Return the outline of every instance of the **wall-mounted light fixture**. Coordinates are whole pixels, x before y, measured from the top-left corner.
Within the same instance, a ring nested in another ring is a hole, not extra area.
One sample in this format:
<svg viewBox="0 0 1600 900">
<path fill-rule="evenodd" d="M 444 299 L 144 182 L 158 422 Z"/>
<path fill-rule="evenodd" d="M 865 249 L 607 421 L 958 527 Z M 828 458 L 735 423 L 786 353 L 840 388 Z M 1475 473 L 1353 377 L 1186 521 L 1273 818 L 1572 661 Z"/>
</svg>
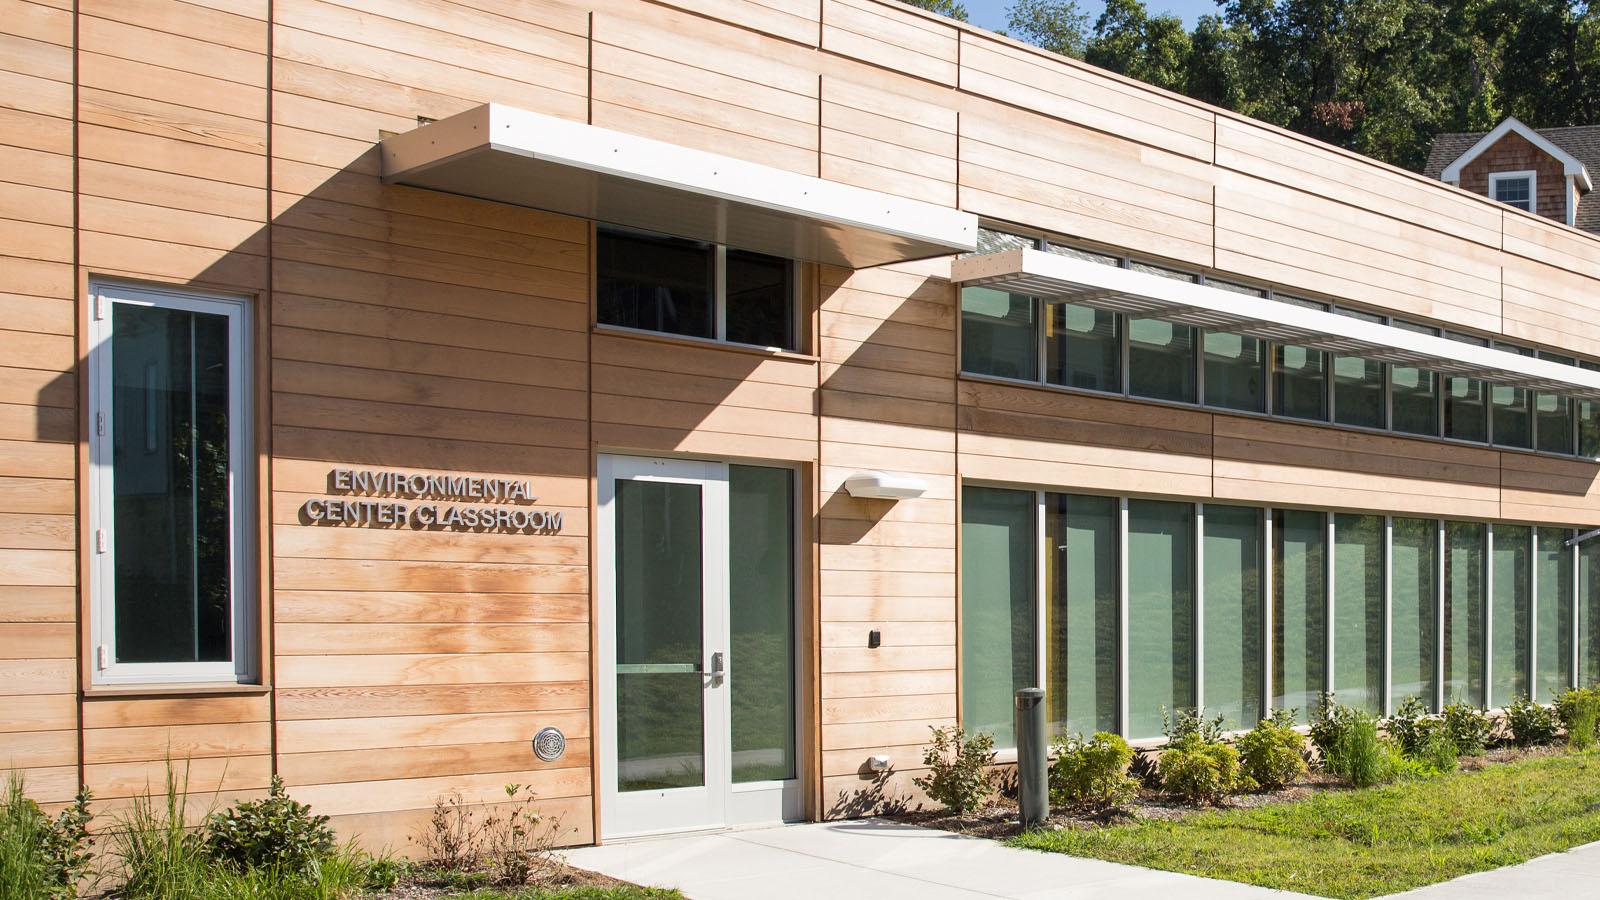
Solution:
<svg viewBox="0 0 1600 900">
<path fill-rule="evenodd" d="M 923 479 L 911 475 L 901 474 L 892 474 L 876 471 L 854 473 L 844 480 L 845 490 L 854 498 L 899 500 L 920 497 L 926 492 L 928 485 Z"/>
</svg>

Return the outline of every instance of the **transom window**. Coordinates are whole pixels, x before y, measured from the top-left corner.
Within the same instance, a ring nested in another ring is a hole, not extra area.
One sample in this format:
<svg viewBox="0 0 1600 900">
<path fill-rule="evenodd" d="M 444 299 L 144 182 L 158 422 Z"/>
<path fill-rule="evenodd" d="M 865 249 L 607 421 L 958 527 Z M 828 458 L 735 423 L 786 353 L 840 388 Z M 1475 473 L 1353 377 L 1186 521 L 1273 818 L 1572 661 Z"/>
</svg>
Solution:
<svg viewBox="0 0 1600 900">
<path fill-rule="evenodd" d="M 250 576 L 250 435 L 248 401 L 248 308 L 245 301 L 104 284 L 95 285 L 90 358 L 92 580 L 95 681 L 102 683 L 241 681 L 251 677 L 255 608 Z"/>
<path fill-rule="evenodd" d="M 1490 194 L 1495 200 L 1529 212 L 1536 212 L 1535 196 L 1536 172 L 1530 170 L 1515 172 L 1493 173 L 1489 175 L 1490 187 Z"/>
<path fill-rule="evenodd" d="M 597 232 L 597 320 L 601 324 L 709 340 L 789 350 L 798 349 L 798 303 L 793 261 L 708 243 L 603 225 Z"/>
<path fill-rule="evenodd" d="M 961 296 L 961 368 L 965 374 L 1165 402 L 1284 417 L 1349 427 L 1496 445 L 1553 454 L 1600 458 L 1600 403 L 1457 376 L 1218 331 L 979 287 L 966 287 Z M 1583 368 L 1600 369 L 1600 364 L 1324 303 L 1042 239 L 981 228 L 978 253 L 1025 247 L 1319 310 Z"/>
</svg>

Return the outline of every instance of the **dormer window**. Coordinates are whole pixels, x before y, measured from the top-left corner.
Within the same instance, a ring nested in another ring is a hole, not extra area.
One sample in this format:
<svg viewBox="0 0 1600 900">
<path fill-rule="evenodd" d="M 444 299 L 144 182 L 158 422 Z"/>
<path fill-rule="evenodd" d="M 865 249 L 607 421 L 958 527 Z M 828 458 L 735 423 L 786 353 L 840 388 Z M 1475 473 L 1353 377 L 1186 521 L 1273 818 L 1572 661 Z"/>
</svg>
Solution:
<svg viewBox="0 0 1600 900">
<path fill-rule="evenodd" d="M 1537 212 L 1535 198 L 1536 172 L 1530 171 L 1491 173 L 1489 179 L 1490 196 L 1495 200 L 1531 213 Z"/>
</svg>

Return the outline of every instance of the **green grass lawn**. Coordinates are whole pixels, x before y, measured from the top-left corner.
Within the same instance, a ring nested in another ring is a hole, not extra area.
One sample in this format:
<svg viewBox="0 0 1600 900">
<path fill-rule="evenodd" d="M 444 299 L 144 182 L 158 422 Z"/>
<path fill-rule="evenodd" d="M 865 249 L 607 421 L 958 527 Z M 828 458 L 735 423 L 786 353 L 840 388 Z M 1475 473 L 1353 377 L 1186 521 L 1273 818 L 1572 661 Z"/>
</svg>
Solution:
<svg viewBox="0 0 1600 900">
<path fill-rule="evenodd" d="M 1600 753 L 1549 756 L 1363 790 L 1328 792 L 1303 801 L 1246 809 L 1208 811 L 1177 821 L 1145 821 L 1090 830 L 1035 831 L 1012 839 L 1012 845 L 1260 885 L 1333 898 L 1367 898 L 1414 888 L 1471 873 L 1505 866 L 1600 839 Z"/>
</svg>

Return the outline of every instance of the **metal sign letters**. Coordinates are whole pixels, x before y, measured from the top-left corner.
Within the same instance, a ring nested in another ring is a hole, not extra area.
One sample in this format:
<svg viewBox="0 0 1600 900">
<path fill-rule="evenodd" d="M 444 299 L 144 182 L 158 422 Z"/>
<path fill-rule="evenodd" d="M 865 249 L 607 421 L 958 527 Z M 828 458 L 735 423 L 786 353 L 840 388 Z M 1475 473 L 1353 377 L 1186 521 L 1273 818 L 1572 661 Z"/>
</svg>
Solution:
<svg viewBox="0 0 1600 900">
<path fill-rule="evenodd" d="M 302 523 L 318 525 L 505 533 L 553 534 L 562 530 L 563 512 L 526 507 L 537 501 L 529 481 L 480 476 L 427 474 L 336 468 L 329 473 L 329 489 L 334 496 L 307 499 L 299 511 Z"/>
</svg>

